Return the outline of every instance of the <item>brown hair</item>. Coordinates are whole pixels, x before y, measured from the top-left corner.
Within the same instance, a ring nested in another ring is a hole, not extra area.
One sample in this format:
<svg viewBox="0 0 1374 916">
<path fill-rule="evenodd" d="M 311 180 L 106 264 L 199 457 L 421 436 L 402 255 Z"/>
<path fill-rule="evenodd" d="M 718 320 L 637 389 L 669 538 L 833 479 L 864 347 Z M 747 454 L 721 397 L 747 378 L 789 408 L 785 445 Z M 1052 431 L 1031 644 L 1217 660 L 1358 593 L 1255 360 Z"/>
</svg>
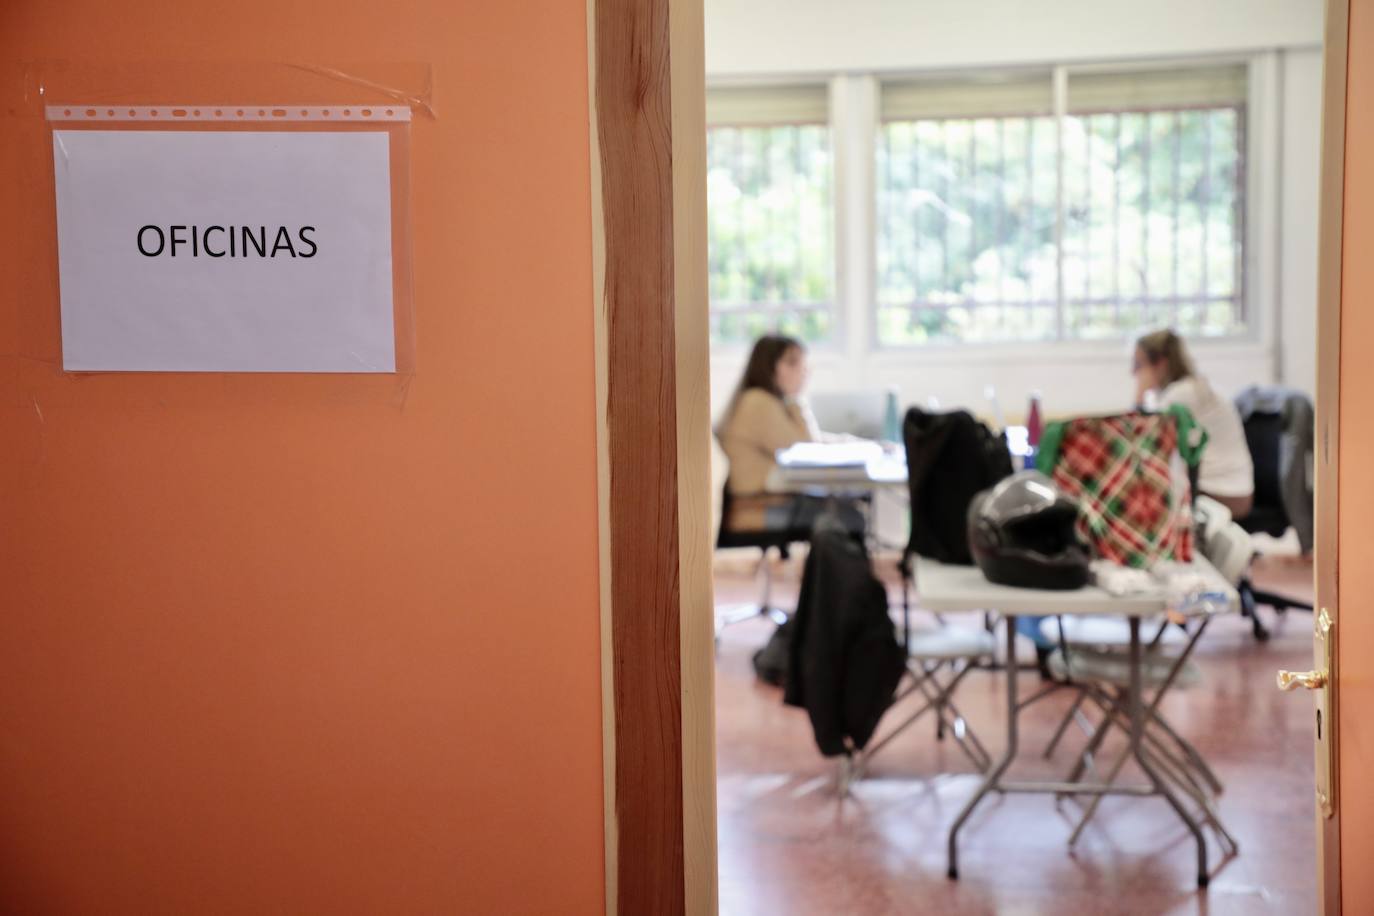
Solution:
<svg viewBox="0 0 1374 916">
<path fill-rule="evenodd" d="M 1171 329 L 1163 329 L 1141 336 L 1135 344 L 1151 364 L 1157 364 L 1161 362 L 1165 364 L 1162 382 L 1163 387 L 1185 378 L 1193 377 L 1196 372 L 1183 340 Z"/>
<path fill-rule="evenodd" d="M 777 367 L 788 352 L 794 349 L 805 352 L 805 346 L 800 340 L 786 335 L 764 335 L 755 342 L 740 381 L 717 428 L 724 428 L 731 418 L 742 395 L 750 389 L 760 389 L 780 399 L 784 397 L 777 383 Z"/>
</svg>

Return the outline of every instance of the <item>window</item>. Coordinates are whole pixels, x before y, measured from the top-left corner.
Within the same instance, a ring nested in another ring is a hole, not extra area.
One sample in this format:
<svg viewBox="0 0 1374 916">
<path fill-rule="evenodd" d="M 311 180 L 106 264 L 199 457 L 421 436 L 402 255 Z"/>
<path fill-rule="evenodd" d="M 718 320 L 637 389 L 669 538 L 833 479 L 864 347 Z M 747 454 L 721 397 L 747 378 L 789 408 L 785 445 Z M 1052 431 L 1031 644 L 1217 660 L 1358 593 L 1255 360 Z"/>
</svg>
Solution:
<svg viewBox="0 0 1374 916">
<path fill-rule="evenodd" d="M 884 87 L 877 153 L 877 334 L 880 344 L 1121 338 L 1147 326 L 1171 326 L 1193 336 L 1228 336 L 1244 331 L 1243 256 L 1246 75 L 1244 65 L 1130 73 L 1068 73 L 1062 118 L 1056 117 L 1052 74 L 1029 74 L 987 82 L 928 82 Z"/>
<path fill-rule="evenodd" d="M 781 90 L 715 90 L 708 94 L 707 156 L 709 281 L 712 344 L 746 344 L 762 333 L 781 331 L 811 342 L 824 342 L 834 335 L 834 245 L 831 146 L 824 89 L 801 88 Z"/>
</svg>

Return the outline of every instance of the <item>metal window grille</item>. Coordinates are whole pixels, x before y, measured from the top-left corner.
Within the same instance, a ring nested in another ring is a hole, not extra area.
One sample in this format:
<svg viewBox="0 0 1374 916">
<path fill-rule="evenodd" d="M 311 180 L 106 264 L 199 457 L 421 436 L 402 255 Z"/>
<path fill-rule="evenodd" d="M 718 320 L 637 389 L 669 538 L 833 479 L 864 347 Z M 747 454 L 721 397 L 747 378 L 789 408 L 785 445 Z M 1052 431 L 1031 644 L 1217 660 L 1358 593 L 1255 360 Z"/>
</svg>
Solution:
<svg viewBox="0 0 1374 916">
<path fill-rule="evenodd" d="M 813 343 L 829 340 L 834 332 L 834 229 L 830 129 L 824 124 L 763 124 L 712 127 L 707 131 L 708 189 L 708 241 L 711 339 L 713 344 L 745 344 L 764 333 L 783 332 Z"/>
<path fill-rule="evenodd" d="M 881 344 L 1119 338 L 1148 326 L 1171 326 L 1188 335 L 1217 337 L 1237 334 L 1245 329 L 1244 264 L 1245 110 L 1239 103 L 1076 112 L 1064 116 L 1060 131 L 1053 116 L 937 117 L 885 121 L 878 142 L 877 335 Z"/>
</svg>

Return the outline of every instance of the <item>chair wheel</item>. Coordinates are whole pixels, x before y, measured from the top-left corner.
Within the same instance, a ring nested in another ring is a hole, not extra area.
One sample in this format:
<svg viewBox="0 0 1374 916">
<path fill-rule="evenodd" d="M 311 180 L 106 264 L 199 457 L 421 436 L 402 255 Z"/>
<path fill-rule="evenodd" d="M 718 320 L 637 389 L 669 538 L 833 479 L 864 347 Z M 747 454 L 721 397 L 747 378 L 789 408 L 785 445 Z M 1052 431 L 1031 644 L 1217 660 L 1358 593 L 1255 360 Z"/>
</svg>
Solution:
<svg viewBox="0 0 1374 916">
<path fill-rule="evenodd" d="M 1209 877 L 1206 873 L 1198 875 L 1198 885 L 1199 889 L 1206 889 L 1209 884 Z"/>
<path fill-rule="evenodd" d="M 950 880 L 958 880 L 958 869 L 955 867 L 950 867 L 948 870 L 947 875 Z"/>
<path fill-rule="evenodd" d="M 1252 620 L 1252 631 L 1255 639 L 1260 642 L 1267 642 L 1271 636 L 1270 632 L 1263 624 L 1256 615 Z"/>
</svg>

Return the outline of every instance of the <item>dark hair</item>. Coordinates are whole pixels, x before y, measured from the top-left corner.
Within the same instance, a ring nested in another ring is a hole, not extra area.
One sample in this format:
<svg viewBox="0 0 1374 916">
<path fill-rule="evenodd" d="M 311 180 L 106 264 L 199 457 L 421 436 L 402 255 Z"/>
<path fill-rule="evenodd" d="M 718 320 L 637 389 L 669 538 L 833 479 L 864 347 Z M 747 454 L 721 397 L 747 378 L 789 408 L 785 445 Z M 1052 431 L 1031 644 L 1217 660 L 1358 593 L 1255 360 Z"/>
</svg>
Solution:
<svg viewBox="0 0 1374 916">
<path fill-rule="evenodd" d="M 755 342 L 736 392 L 736 398 L 747 390 L 755 388 L 762 389 L 781 399 L 782 393 L 778 386 L 776 376 L 777 366 L 790 350 L 805 350 L 804 345 L 797 339 L 782 335 L 765 335 Z"/>
<path fill-rule="evenodd" d="M 805 352 L 805 345 L 799 340 L 790 336 L 773 334 L 762 336 L 755 342 L 740 381 L 721 420 L 721 427 L 729 421 L 742 395 L 750 389 L 761 389 L 780 399 L 784 396 L 777 383 L 777 366 L 788 353 L 794 349 Z"/>
<path fill-rule="evenodd" d="M 1150 363 L 1164 362 L 1163 385 L 1166 386 L 1182 379 L 1194 376 L 1195 371 L 1183 340 L 1173 330 L 1165 329 L 1144 335 L 1137 340 L 1136 345 Z"/>
</svg>

